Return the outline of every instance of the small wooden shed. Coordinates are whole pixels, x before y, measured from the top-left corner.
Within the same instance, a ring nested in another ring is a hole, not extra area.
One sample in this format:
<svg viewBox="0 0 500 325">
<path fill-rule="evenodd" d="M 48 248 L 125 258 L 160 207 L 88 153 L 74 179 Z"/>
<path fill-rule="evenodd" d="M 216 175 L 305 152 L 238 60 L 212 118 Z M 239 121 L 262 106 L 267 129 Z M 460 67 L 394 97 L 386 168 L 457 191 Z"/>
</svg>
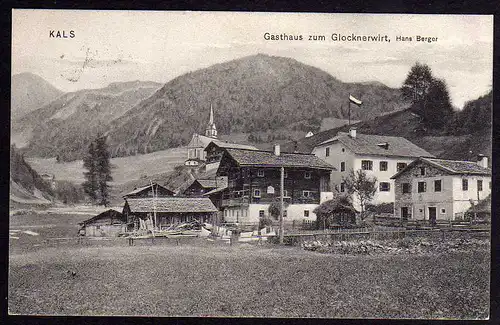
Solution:
<svg viewBox="0 0 500 325">
<path fill-rule="evenodd" d="M 79 224 L 81 227 L 80 234 L 82 235 L 96 237 L 115 237 L 122 233 L 126 231 L 126 216 L 122 214 L 122 213 L 112 209 L 110 209 L 102 213 L 87 220 L 80 222 Z"/>
</svg>

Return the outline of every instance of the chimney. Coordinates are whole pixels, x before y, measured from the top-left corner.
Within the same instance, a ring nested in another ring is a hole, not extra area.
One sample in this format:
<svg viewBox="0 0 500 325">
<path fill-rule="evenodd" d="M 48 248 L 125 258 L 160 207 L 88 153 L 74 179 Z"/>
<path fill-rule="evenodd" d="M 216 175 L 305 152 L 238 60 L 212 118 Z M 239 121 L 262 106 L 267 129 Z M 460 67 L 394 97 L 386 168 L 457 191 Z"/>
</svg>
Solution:
<svg viewBox="0 0 500 325">
<path fill-rule="evenodd" d="M 274 153 L 276 156 L 280 156 L 280 144 L 275 144 L 274 147 Z"/>
<path fill-rule="evenodd" d="M 482 154 L 478 154 L 477 157 L 477 164 L 482 167 L 484 168 L 488 168 L 488 156 L 486 156 Z"/>
<path fill-rule="evenodd" d="M 349 136 L 352 138 L 356 138 L 356 129 L 357 128 L 353 127 L 349 129 Z"/>
</svg>

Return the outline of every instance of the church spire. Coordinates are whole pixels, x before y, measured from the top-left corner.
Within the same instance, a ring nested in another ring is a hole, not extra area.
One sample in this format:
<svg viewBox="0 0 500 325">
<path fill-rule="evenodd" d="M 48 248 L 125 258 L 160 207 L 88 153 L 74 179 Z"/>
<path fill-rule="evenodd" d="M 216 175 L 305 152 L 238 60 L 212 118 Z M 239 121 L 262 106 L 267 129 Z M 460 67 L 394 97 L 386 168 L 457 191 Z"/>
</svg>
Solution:
<svg viewBox="0 0 500 325">
<path fill-rule="evenodd" d="M 210 113 L 209 122 L 207 126 L 205 134 L 207 137 L 216 138 L 217 138 L 217 130 L 214 121 L 214 117 L 212 103 L 210 106 Z"/>
<path fill-rule="evenodd" d="M 210 108 L 210 112 L 209 125 L 215 124 L 214 123 L 213 108 L 211 103 Z"/>
</svg>

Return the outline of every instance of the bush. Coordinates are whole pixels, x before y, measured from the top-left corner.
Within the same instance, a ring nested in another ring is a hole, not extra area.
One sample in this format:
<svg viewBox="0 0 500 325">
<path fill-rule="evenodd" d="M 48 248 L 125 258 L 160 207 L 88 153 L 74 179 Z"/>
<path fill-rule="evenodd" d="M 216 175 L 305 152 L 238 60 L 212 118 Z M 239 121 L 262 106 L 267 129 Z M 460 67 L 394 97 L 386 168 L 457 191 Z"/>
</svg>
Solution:
<svg viewBox="0 0 500 325">
<path fill-rule="evenodd" d="M 261 229 L 268 226 L 272 226 L 272 222 L 273 223 L 271 219 L 267 217 L 264 217 L 259 220 L 259 229 Z"/>
<path fill-rule="evenodd" d="M 382 203 L 380 204 L 367 204 L 366 207 L 366 211 L 368 212 L 372 212 L 378 214 L 383 214 L 381 213 L 389 214 L 393 214 L 394 212 L 394 203 Z"/>
</svg>

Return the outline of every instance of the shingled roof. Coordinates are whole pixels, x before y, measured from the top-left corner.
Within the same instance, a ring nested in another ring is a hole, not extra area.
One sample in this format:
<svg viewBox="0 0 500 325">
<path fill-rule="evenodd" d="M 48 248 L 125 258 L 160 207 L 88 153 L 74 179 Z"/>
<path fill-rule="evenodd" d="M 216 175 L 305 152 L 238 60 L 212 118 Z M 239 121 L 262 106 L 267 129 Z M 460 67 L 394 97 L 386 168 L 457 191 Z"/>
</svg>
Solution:
<svg viewBox="0 0 500 325">
<path fill-rule="evenodd" d="M 131 198 L 126 200 L 126 201 L 132 213 L 135 212 L 143 213 L 156 211 L 157 212 L 175 213 L 204 212 L 216 212 L 218 211 L 209 198 L 196 198 L 174 197 L 164 197 L 160 198 Z"/>
<path fill-rule="evenodd" d="M 423 156 L 430 157 L 434 157 L 432 154 L 414 144 L 408 140 L 402 137 L 378 135 L 360 134 L 359 132 L 355 137 L 351 137 L 348 133 L 340 132 L 336 136 L 320 143 L 318 146 L 324 145 L 335 142 L 340 142 L 348 149 L 356 154 L 365 155 L 397 156 L 400 157 L 419 157 Z"/>
<path fill-rule="evenodd" d="M 491 175 L 491 170 L 478 165 L 476 162 L 468 161 L 448 160 L 444 159 L 432 158 L 425 158 L 427 157 L 421 159 L 430 163 L 437 167 L 440 167 L 454 174 L 468 174 L 487 175 Z"/>
<path fill-rule="evenodd" d="M 240 144 L 227 142 L 220 140 L 213 139 L 211 142 L 212 143 L 215 145 L 216 145 L 221 148 L 227 148 L 242 149 L 255 150 L 259 150 L 255 146 L 249 145 Z M 211 144 L 210 144 L 206 147 L 208 148 Z"/>
<path fill-rule="evenodd" d="M 207 188 L 216 188 L 217 186 L 217 181 L 214 179 L 198 179 L 196 180 L 202 187 Z"/>
<path fill-rule="evenodd" d="M 444 159 L 424 157 L 420 157 L 420 158 L 414 161 L 407 166 L 403 169 L 390 178 L 394 179 L 420 162 L 424 163 L 429 164 L 450 174 L 455 175 L 482 175 L 486 176 L 491 175 L 491 169 L 480 166 L 475 162 L 469 161 L 450 160 Z"/>
<path fill-rule="evenodd" d="M 280 167 L 299 167 L 320 169 L 335 170 L 335 168 L 321 159 L 312 154 L 290 153 L 281 153 L 280 155 L 276 155 L 271 151 L 254 150 L 234 149 L 226 149 L 226 153 L 240 166 Z"/>
<path fill-rule="evenodd" d="M 125 197 L 137 194 L 145 190 L 149 190 L 153 186 L 156 188 L 162 188 L 162 189 L 172 193 L 173 196 L 174 192 L 167 188 L 154 182 L 151 184 L 136 188 L 128 193 L 123 195 Z"/>
</svg>

